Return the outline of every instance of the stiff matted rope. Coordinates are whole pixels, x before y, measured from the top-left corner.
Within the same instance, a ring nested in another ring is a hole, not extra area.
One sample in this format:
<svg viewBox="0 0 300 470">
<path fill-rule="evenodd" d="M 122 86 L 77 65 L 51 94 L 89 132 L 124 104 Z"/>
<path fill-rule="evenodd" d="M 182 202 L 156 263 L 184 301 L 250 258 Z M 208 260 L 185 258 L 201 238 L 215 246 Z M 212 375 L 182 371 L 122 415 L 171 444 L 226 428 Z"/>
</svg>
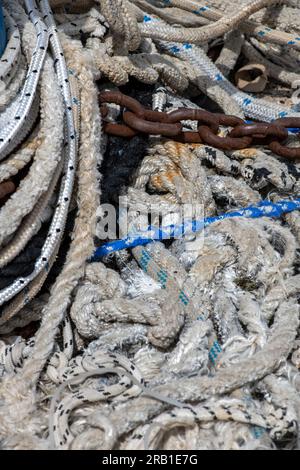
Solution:
<svg viewBox="0 0 300 470">
<path fill-rule="evenodd" d="M 3 449 L 236 449 L 290 449 L 299 447 L 300 371 L 299 305 L 300 177 L 299 161 L 288 161 L 256 146 L 237 151 L 216 149 L 209 145 L 179 143 L 156 136 L 136 136 L 131 139 L 106 136 L 101 133 L 101 110 L 107 123 L 121 120 L 123 108 L 110 104 L 100 110 L 97 93 L 125 85 L 127 93 L 155 111 L 170 111 L 184 107 L 211 109 L 216 105 L 230 115 L 267 121 L 286 116 L 299 117 L 292 94 L 298 85 L 299 7 L 295 1 L 281 7 L 280 2 L 244 1 L 238 6 L 231 0 L 216 0 L 204 4 L 189 0 L 96 0 L 24 0 L 2 0 L 8 42 L 0 61 L 0 439 Z M 239 91 L 232 82 L 235 72 L 248 61 L 264 65 L 268 82 L 262 98 Z M 298 146 L 298 129 L 289 129 L 288 146 Z M 107 234 L 103 228 L 110 210 L 115 216 Z M 183 121 L 184 129 L 197 130 L 197 122 Z M 183 212 L 188 207 L 197 208 L 197 214 Z M 270 29 L 270 13 L 276 12 Z"/>
<path fill-rule="evenodd" d="M 286 45 L 291 48 L 299 49 L 300 44 L 298 35 L 289 34 L 283 31 L 278 31 L 251 20 L 248 20 L 240 24 L 241 31 L 257 37 L 261 41 L 283 45 Z M 201 3 L 188 0 L 163 0 L 161 2 L 167 6 L 177 6 L 182 9 L 189 11 L 197 15 L 203 16 L 213 21 L 219 21 L 222 19 L 223 13 L 207 4 L 201 4 Z M 136 3 L 139 3 L 139 0 L 135 0 Z M 254 2 L 254 7 L 258 4 Z M 269 6 L 272 3 L 268 2 Z"/>
<path fill-rule="evenodd" d="M 93 260 L 96 260 L 115 251 L 131 248 L 150 243 L 154 240 L 165 240 L 182 237 L 201 230 L 211 224 L 219 221 L 234 217 L 247 217 L 251 218 L 268 217 L 280 217 L 284 214 L 300 209 L 300 199 L 292 201 L 279 201 L 276 203 L 266 202 L 262 202 L 256 207 L 247 207 L 240 210 L 227 213 L 226 214 L 208 218 L 202 220 L 186 221 L 182 225 L 157 228 L 155 227 L 149 227 L 142 233 L 132 233 L 126 238 L 107 243 L 98 248 L 94 253 Z"/>
<path fill-rule="evenodd" d="M 236 14 L 229 17 L 224 17 L 217 21 L 213 26 L 209 25 L 201 28 L 190 28 L 183 31 L 174 29 L 166 26 L 156 27 L 151 30 L 151 27 L 142 29 L 142 33 L 155 39 L 165 40 L 178 42 L 204 43 L 212 39 L 221 36 L 230 30 L 234 29 L 243 20 L 262 8 L 274 3 L 278 3 L 278 1 L 262 0 L 257 0 L 247 5 Z"/>
</svg>

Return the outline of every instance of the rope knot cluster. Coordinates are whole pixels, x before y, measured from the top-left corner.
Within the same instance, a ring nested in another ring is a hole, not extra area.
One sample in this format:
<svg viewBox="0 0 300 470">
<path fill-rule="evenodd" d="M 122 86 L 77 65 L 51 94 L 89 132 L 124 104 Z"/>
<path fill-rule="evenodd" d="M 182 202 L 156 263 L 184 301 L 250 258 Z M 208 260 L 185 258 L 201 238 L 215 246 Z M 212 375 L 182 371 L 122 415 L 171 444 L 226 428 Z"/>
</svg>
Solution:
<svg viewBox="0 0 300 470">
<path fill-rule="evenodd" d="M 190 0 L 50 0 L 2 0 L 8 42 L 0 61 L 0 447 L 6 449 L 244 449 L 299 448 L 300 407 L 299 270 L 300 225 L 299 111 L 290 96 L 299 78 L 300 23 L 299 5 L 293 0 L 277 8 L 276 0 L 243 0 L 241 7 L 231 0 L 216 0 L 203 4 Z M 127 196 L 129 236 L 122 232 L 119 240 L 99 239 L 106 212 L 104 203 L 114 207 L 119 230 L 125 212 L 118 211 L 119 196 Z M 265 90 L 247 95 L 233 79 L 247 61 L 263 69 Z M 188 204 L 203 211 L 182 222 L 182 214 Z M 149 225 L 146 231 L 137 232 L 146 216 Z"/>
</svg>

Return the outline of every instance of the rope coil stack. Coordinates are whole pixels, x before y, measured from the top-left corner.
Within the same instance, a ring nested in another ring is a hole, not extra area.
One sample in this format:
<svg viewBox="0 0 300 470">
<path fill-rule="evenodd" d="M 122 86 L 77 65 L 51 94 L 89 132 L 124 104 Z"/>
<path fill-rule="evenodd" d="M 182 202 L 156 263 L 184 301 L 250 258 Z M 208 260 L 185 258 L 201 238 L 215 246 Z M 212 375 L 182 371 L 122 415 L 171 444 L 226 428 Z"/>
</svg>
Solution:
<svg viewBox="0 0 300 470">
<path fill-rule="evenodd" d="M 238 11 L 232 0 L 205 2 L 186 0 L 2 0 L 7 42 L 0 60 L 0 447 L 4 449 L 299 449 L 300 406 L 299 268 L 300 214 L 299 112 L 291 101 L 295 83 L 300 80 L 300 38 L 299 5 L 292 1 L 242 1 Z M 263 64 L 268 81 L 262 97 L 239 90 L 233 82 L 236 71 L 246 63 Z M 100 239 L 107 202 L 118 208 L 118 196 L 127 198 L 129 235 L 123 231 L 122 210 L 118 216 L 119 240 Z M 189 205 L 201 207 L 203 212 L 182 225 L 181 211 Z M 144 232 L 140 230 L 151 209 L 152 220 Z"/>
</svg>

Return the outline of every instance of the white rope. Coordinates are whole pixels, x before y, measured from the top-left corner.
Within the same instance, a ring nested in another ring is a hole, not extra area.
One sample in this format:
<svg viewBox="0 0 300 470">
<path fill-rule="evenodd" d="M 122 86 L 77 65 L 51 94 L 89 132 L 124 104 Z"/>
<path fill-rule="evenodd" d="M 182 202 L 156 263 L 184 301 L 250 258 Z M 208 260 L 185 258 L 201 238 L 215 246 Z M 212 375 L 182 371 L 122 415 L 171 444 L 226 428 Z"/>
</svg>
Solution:
<svg viewBox="0 0 300 470">
<path fill-rule="evenodd" d="M 179 224 L 181 211 L 190 203 L 203 209 L 203 216 L 212 216 L 269 200 L 299 197 L 299 162 L 285 160 L 257 147 L 225 152 L 203 144 L 184 144 L 161 138 L 137 136 L 130 140 L 102 136 L 98 89 L 112 89 L 125 84 L 130 94 L 157 111 L 170 111 L 183 107 L 210 107 L 207 96 L 228 113 L 269 121 L 285 115 L 298 116 L 289 101 L 297 75 L 299 20 L 292 21 L 290 30 L 285 22 L 300 11 L 297 4 L 279 9 L 260 11 L 269 1 L 244 2 L 239 8 L 230 0 L 215 0 L 206 6 L 189 0 L 164 2 L 60 0 L 25 1 L 26 14 L 21 1 L 4 0 L 8 44 L 0 63 L 0 158 L 0 185 L 12 180 L 17 190 L 0 202 L 0 424 L 1 446 L 5 449 L 178 449 L 290 449 L 299 447 L 299 269 L 300 213 L 286 214 L 281 220 L 238 218 L 221 220 L 195 235 L 118 252 L 95 263 L 89 263 L 105 216 L 99 203 L 127 195 L 129 227 L 138 227 L 151 208 L 155 224 Z M 234 71 L 245 58 L 265 65 L 269 81 L 263 100 L 238 91 L 232 82 Z M 38 238 L 41 249 L 29 267 L 18 264 L 29 248 Z M 282 81 L 285 105 L 276 98 L 273 79 Z M 275 30 L 266 26 L 268 11 L 279 11 Z M 121 107 L 109 106 L 107 121 L 121 118 Z M 184 121 L 185 129 L 196 130 L 196 122 Z M 290 145 L 298 145 L 297 137 L 289 136 Z M 214 63 L 209 57 L 217 51 L 221 51 Z"/>
</svg>

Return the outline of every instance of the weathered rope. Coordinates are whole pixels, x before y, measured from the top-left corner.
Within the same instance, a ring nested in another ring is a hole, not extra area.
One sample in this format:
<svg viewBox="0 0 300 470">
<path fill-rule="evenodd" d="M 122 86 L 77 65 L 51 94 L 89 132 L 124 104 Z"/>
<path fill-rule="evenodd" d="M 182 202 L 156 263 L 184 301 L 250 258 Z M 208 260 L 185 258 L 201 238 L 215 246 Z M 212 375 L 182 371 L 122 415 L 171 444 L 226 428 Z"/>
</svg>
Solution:
<svg viewBox="0 0 300 470">
<path fill-rule="evenodd" d="M 255 0 L 243 8 L 236 14 L 230 17 L 224 17 L 217 21 L 213 26 L 209 25 L 201 28 L 189 28 L 182 31 L 179 29 L 175 29 L 165 26 L 153 26 L 153 30 L 151 27 L 145 27 L 141 30 L 144 35 L 153 39 L 165 40 L 177 42 L 205 43 L 211 39 L 218 37 L 237 27 L 237 25 L 252 14 L 270 4 L 279 2 L 276 0 L 272 1 L 264 0 Z"/>
<path fill-rule="evenodd" d="M 269 121 L 284 116 L 298 116 L 291 99 L 299 69 L 299 5 L 294 1 L 278 11 L 277 2 L 245 1 L 238 7 L 230 0 L 214 0 L 205 5 L 188 0 L 149 1 L 143 0 L 94 1 L 80 0 L 39 0 L 3 0 L 8 42 L 0 66 L 0 125 L 3 135 L 0 169 L 0 307 L 0 442 L 3 449 L 262 449 L 299 447 L 300 392 L 299 285 L 300 201 L 299 162 L 276 157 L 270 150 L 258 147 L 224 151 L 203 144 L 184 144 L 154 136 L 136 136 L 130 139 L 102 135 L 98 96 L 99 90 L 114 90 L 118 87 L 148 108 L 169 112 L 184 107 L 211 109 L 217 105 L 228 113 Z M 231 81 L 236 70 L 247 60 L 265 65 L 269 80 L 262 99 L 240 92 Z M 119 196 L 127 197 L 129 238 L 122 225 L 124 212 L 117 218 L 120 240 L 103 240 L 102 225 L 106 215 L 106 203 L 112 203 L 117 214 Z M 121 107 L 108 104 L 104 114 L 107 122 L 121 122 Z M 202 213 L 181 219 L 182 210 L 189 204 L 202 207 Z M 297 145 L 297 129 L 289 133 L 288 146 Z M 195 121 L 183 121 L 184 129 L 196 131 Z M 276 17 L 269 28 L 271 11 Z"/>
<path fill-rule="evenodd" d="M 261 41 L 284 45 L 286 45 L 291 48 L 299 49 L 300 46 L 299 41 L 299 37 L 296 35 L 292 35 L 266 27 L 252 20 L 248 20 L 240 24 L 241 31 L 255 36 Z M 171 5 L 177 6 L 182 9 L 189 11 L 197 15 L 203 16 L 213 21 L 217 21 L 221 19 L 223 15 L 223 13 L 207 4 L 203 5 L 189 0 L 162 0 L 163 3 L 167 3 L 168 6 Z"/>
</svg>

